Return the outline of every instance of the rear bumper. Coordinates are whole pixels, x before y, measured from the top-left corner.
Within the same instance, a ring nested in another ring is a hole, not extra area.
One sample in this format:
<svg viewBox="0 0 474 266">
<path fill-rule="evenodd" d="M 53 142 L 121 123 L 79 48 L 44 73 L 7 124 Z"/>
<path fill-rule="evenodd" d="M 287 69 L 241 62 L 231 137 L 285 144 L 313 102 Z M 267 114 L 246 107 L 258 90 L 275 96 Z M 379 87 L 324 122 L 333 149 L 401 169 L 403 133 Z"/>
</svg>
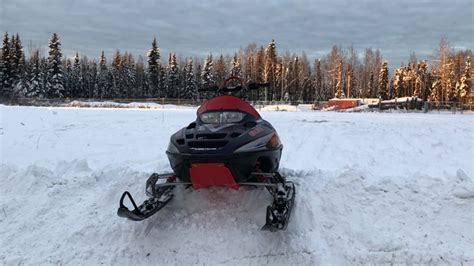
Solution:
<svg viewBox="0 0 474 266">
<path fill-rule="evenodd" d="M 266 168 L 261 170 L 268 172 L 275 172 L 278 168 L 281 155 L 282 147 L 279 148 L 274 150 L 270 150 L 250 152 L 236 153 L 220 155 L 212 154 L 183 154 L 166 152 L 172 168 L 177 177 L 186 182 L 191 182 L 189 170 L 193 164 L 218 163 L 225 165 L 230 171 L 236 182 L 246 182 L 253 171 L 254 173 L 257 163 Z"/>
</svg>

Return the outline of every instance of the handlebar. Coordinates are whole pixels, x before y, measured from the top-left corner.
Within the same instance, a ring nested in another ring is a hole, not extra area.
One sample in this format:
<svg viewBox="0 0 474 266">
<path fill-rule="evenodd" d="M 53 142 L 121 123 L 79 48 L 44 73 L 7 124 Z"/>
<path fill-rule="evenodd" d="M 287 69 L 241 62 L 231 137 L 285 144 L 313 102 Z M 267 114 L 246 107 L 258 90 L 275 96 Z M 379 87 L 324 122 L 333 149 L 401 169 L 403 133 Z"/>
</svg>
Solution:
<svg viewBox="0 0 474 266">
<path fill-rule="evenodd" d="M 210 86 L 208 87 L 198 88 L 198 92 L 212 92 L 235 93 L 241 91 L 246 91 L 257 90 L 261 88 L 269 87 L 271 83 L 261 83 L 251 82 L 247 83 L 247 86 L 244 86 L 244 83 L 242 79 L 238 77 L 232 76 L 231 76 L 224 81 L 220 87 L 216 85 Z M 232 80 L 236 80 L 241 84 L 236 86 L 231 87 L 227 87 L 227 83 Z"/>
</svg>

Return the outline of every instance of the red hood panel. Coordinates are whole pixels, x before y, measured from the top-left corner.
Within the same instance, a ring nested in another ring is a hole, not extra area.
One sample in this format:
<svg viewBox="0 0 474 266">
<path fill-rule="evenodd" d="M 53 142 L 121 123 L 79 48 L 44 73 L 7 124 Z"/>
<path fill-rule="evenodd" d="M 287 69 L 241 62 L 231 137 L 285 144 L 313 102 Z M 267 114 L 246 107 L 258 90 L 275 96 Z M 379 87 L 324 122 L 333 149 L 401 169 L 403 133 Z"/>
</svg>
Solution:
<svg viewBox="0 0 474 266">
<path fill-rule="evenodd" d="M 258 113 L 251 105 L 237 97 L 233 96 L 226 95 L 222 96 L 215 97 L 206 101 L 198 108 L 197 113 L 198 116 L 204 113 L 209 111 L 228 110 L 238 110 L 246 113 L 251 115 L 256 118 L 260 118 L 260 115 Z"/>
</svg>

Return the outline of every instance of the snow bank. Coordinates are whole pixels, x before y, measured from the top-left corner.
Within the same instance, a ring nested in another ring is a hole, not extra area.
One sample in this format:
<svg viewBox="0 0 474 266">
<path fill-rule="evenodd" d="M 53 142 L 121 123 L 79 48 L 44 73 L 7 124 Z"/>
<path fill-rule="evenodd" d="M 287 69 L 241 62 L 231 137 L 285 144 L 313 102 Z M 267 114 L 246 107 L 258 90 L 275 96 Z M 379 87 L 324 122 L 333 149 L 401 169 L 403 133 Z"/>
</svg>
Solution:
<svg viewBox="0 0 474 266">
<path fill-rule="evenodd" d="M 237 191 L 221 188 L 195 191 L 178 189 L 172 202 L 157 215 L 143 222 L 131 222 L 115 216 L 119 198 L 123 190 L 129 190 L 140 201 L 144 199 L 144 182 L 151 172 L 169 172 L 165 151 L 170 134 L 194 119 L 195 110 L 87 109 L 16 107 L 0 106 L 0 183 L 0 264 L 138 264 L 185 264 L 273 265 L 420 264 L 460 264 L 469 265 L 474 263 L 474 233 L 472 229 L 474 208 L 473 149 L 474 115 L 375 113 L 287 112 L 263 112 L 262 116 L 276 127 L 285 146 L 281 166 L 282 173 L 297 183 L 297 201 L 288 231 L 273 233 L 258 231 L 264 223 L 266 205 L 271 199 L 263 189 L 241 189 Z"/>
<path fill-rule="evenodd" d="M 75 100 L 63 106 L 65 107 L 76 107 L 99 108 L 131 108 L 154 109 L 191 109 L 196 108 L 192 106 L 180 105 L 164 104 L 164 105 L 153 102 L 139 102 L 121 103 L 110 101 L 103 101 L 99 102 L 95 101 L 79 101 Z"/>
<path fill-rule="evenodd" d="M 293 105 L 287 104 L 275 104 L 273 105 L 259 106 L 255 106 L 255 109 L 256 107 L 258 111 L 268 112 L 269 111 L 282 111 L 291 112 L 295 112 L 297 111 L 297 107 Z"/>
</svg>

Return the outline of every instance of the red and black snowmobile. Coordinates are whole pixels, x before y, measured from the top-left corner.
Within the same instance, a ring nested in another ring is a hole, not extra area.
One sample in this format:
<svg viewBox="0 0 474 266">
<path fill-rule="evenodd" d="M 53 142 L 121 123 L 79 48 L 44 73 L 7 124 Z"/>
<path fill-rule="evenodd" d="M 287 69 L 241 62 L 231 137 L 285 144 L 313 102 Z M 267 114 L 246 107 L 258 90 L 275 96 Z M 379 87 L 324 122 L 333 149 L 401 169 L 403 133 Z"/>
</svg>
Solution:
<svg viewBox="0 0 474 266">
<path fill-rule="evenodd" d="M 215 93 L 216 96 L 204 102 L 197 110 L 197 119 L 186 127 L 172 135 L 166 153 L 174 173 L 166 174 L 152 174 L 146 182 L 146 194 L 150 197 L 138 206 L 134 201 L 129 192 L 124 192 L 120 200 L 118 215 L 137 221 L 145 219 L 156 213 L 168 203 L 173 197 L 172 191 L 175 186 L 182 185 L 196 189 L 207 188 L 211 186 L 225 186 L 236 190 L 241 186 L 266 187 L 273 197 L 273 203 L 267 207 L 265 230 L 285 230 L 294 204 L 295 194 L 295 184 L 278 173 L 279 163 L 283 146 L 280 141 L 277 133 L 270 123 L 262 119 L 259 114 L 250 104 L 243 100 L 247 92 L 269 86 L 262 83 L 250 83 L 245 86 L 240 78 L 230 76 L 220 87 L 216 86 L 200 89 L 209 93 Z M 125 197 L 129 198 L 134 208 L 130 211 L 124 204 Z M 226 85 L 231 81 L 238 81 L 239 85 L 231 87 Z"/>
</svg>

